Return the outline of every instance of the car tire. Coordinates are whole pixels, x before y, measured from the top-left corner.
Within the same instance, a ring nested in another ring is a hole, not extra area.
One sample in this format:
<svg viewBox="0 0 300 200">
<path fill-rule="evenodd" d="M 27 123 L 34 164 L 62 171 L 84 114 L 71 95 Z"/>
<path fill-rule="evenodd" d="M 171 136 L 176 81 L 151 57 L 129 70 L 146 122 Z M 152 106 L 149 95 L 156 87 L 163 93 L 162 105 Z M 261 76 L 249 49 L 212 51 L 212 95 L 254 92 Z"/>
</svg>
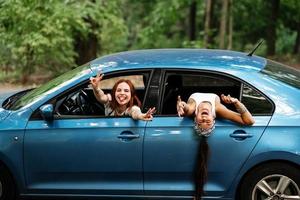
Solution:
<svg viewBox="0 0 300 200">
<path fill-rule="evenodd" d="M 0 200 L 12 200 L 16 199 L 16 190 L 14 182 L 12 177 L 8 171 L 4 166 L 0 166 Z"/>
<path fill-rule="evenodd" d="M 300 199 L 300 174 L 299 167 L 294 166 L 290 164 L 278 162 L 274 162 L 266 164 L 257 167 L 250 172 L 246 176 L 243 180 L 240 186 L 240 190 L 238 200 L 247 200 L 270 199 L 279 199 L 277 200 L 291 199 L 287 197 L 295 197 L 292 199 Z"/>
</svg>

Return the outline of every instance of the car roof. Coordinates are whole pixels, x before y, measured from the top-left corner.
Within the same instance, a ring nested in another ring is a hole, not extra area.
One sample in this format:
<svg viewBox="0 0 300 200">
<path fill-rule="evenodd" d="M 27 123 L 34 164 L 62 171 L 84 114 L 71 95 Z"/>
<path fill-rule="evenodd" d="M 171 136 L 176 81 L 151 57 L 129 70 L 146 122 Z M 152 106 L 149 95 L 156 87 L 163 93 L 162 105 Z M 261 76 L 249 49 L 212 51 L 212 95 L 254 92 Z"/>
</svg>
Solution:
<svg viewBox="0 0 300 200">
<path fill-rule="evenodd" d="M 266 64 L 266 59 L 258 56 L 247 56 L 247 54 L 239 52 L 226 50 L 198 49 L 151 49 L 147 50 L 136 50 L 117 53 L 101 57 L 90 62 L 91 69 L 95 72 L 106 69 L 111 71 L 134 68 L 184 68 L 207 69 L 211 69 L 223 71 L 233 70 L 252 71 L 257 72 L 264 68 Z"/>
</svg>

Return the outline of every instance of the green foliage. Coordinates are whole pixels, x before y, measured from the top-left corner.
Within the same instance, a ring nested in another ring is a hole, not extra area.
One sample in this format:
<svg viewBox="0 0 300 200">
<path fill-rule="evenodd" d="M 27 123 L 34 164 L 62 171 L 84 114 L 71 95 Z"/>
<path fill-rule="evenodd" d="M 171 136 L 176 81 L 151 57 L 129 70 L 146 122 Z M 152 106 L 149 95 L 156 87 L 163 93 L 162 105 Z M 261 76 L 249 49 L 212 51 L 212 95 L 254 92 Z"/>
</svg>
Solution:
<svg viewBox="0 0 300 200">
<path fill-rule="evenodd" d="M 0 13 L 0 46 L 2 47 L 0 53 L 2 67 L 11 66 L 11 70 L 16 70 L 25 77 L 33 73 L 37 68 L 48 71 L 55 74 L 66 70 L 75 65 L 75 58 L 78 56 L 74 50 L 75 36 L 86 38 L 91 33 L 96 35 L 102 43 L 104 53 L 115 51 L 114 45 L 124 46 L 126 39 L 127 29 L 121 17 L 118 17 L 118 4 L 116 0 L 108 1 L 85 1 L 67 0 L 63 1 L 51 0 L 44 1 L 34 0 L 7 0 L 0 3 L 1 12 Z"/>
<path fill-rule="evenodd" d="M 277 50 L 277 52 L 279 55 L 292 54 L 293 50 L 294 40 L 295 42 L 296 36 L 296 32 L 294 32 L 289 29 L 284 28 L 282 24 L 277 30 L 278 38 L 276 42 Z"/>
<path fill-rule="evenodd" d="M 143 20 L 143 23 L 148 24 L 141 31 L 141 32 L 138 36 L 139 47 L 144 48 L 150 48 L 171 47 L 180 47 L 183 43 L 182 41 L 185 37 L 185 26 L 184 22 L 188 15 L 188 5 L 192 2 L 189 0 L 173 0 L 169 1 L 158 1 L 154 4 L 149 13 Z"/>
<path fill-rule="evenodd" d="M 75 10 L 73 4 L 69 2 L 60 3 L 59 1 L 17 1 L 9 0 L 1 3 L 0 23 L 1 25 L 0 38 L 1 44 L 7 48 L 8 56 L 1 61 L 7 64 L 13 63 L 17 70 L 26 75 L 32 73 L 36 67 L 46 65 L 50 67 L 52 71 L 57 71 L 60 64 L 69 66 L 74 64 L 73 59 L 75 55 L 72 48 L 73 42 L 72 33 L 74 29 L 82 30 L 87 28 L 80 18 L 77 12 L 72 12 Z"/>
<path fill-rule="evenodd" d="M 99 56 L 101 55 L 124 50 L 124 46 L 126 45 L 128 36 L 128 29 L 123 18 L 122 7 L 125 6 L 123 1 L 115 0 L 108 0 L 110 1 L 102 0 L 98 0 L 94 1 L 82 1 L 86 3 L 77 4 L 83 9 L 81 14 L 84 19 L 90 19 L 85 23 L 88 23 L 90 27 L 86 30 L 86 33 L 91 33 L 97 36 L 99 42 L 98 47 L 100 51 Z"/>
<path fill-rule="evenodd" d="M 205 11 L 206 1 L 194 0 L 82 0 L 0 0 L 0 66 L 1 70 L 0 79 L 18 77 L 23 76 L 24 82 L 28 76 L 37 72 L 52 75 L 64 72 L 75 66 L 76 59 L 80 56 L 76 47 L 78 40 L 87 42 L 91 37 L 96 38 L 96 50 L 97 56 L 130 49 L 151 48 L 171 48 L 175 47 L 198 48 L 203 48 Z M 233 49 L 247 52 L 253 49 L 256 43 L 262 39 L 266 40 L 266 34 L 270 12 L 268 0 L 246 0 L 240 1 L 232 0 L 233 10 L 232 14 L 233 20 Z M 281 0 L 279 17 L 276 23 L 277 29 L 277 39 L 276 43 L 277 53 L 281 55 L 291 54 L 294 46 L 300 21 L 300 0 Z M 211 48 L 217 48 L 219 39 L 219 29 L 222 1 L 215 1 L 212 19 L 212 26 L 210 31 L 213 41 L 207 46 Z M 196 41 L 189 41 L 190 17 L 190 8 L 193 2 L 197 3 L 196 28 Z M 266 55 L 266 42 L 256 51 L 257 55 Z"/>
</svg>

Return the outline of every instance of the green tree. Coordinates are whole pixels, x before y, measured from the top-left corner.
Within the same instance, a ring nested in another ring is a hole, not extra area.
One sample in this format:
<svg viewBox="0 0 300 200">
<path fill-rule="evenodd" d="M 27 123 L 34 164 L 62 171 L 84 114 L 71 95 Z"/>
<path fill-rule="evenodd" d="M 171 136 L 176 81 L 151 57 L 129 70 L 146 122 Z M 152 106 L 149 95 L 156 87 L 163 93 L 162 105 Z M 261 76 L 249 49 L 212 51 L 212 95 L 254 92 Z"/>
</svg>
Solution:
<svg viewBox="0 0 300 200">
<path fill-rule="evenodd" d="M 22 82 L 26 82 L 29 75 L 33 73 L 38 66 L 41 66 L 54 72 L 58 71 L 60 65 L 65 65 L 69 66 L 74 64 L 73 59 L 75 55 L 73 49 L 73 42 L 72 33 L 75 27 L 79 31 L 87 28 L 80 18 L 79 14 L 75 12 L 74 5 L 72 2 L 62 4 L 58 1 L 52 1 L 48 2 L 42 1 L 28 1 L 9 0 L 1 2 L 0 23 L 0 44 L 6 47 L 8 57 L 4 57 L 2 61 L 13 65 L 15 70 L 22 74 Z"/>
<path fill-rule="evenodd" d="M 43 69 L 55 74 L 65 71 L 75 65 L 75 59 L 82 55 L 77 54 L 75 46 L 79 40 L 83 41 L 90 40 L 90 36 L 94 36 L 97 40 L 95 57 L 102 53 L 108 53 L 123 49 L 119 47 L 126 43 L 127 28 L 119 12 L 117 0 L 105 1 L 106 0 L 86 1 L 67 0 L 63 1 L 51 0 L 44 1 L 34 0 L 7 0 L 0 2 L 0 44 L 5 50 L 0 51 L 1 55 L 1 61 L 2 66 L 13 66 L 13 70 L 15 70 L 22 75 L 22 82 L 26 82 L 29 76 L 37 70 Z"/>
<path fill-rule="evenodd" d="M 282 36 L 283 38 L 282 42 L 278 45 L 281 45 L 284 52 L 282 53 L 290 53 L 290 50 L 292 49 L 292 53 L 297 55 L 300 56 L 300 11 L 299 13 L 300 7 L 300 1 L 298 0 L 281 0 L 280 14 L 281 12 L 280 19 L 281 21 L 284 26 L 281 32 L 282 32 L 286 34 Z M 293 32 L 295 36 L 294 38 L 294 42 L 289 43 L 287 42 L 292 40 L 286 40 L 286 39 L 289 35 L 290 39 L 292 36 L 293 38 Z M 294 47 L 292 48 L 291 49 L 291 45 Z"/>
</svg>

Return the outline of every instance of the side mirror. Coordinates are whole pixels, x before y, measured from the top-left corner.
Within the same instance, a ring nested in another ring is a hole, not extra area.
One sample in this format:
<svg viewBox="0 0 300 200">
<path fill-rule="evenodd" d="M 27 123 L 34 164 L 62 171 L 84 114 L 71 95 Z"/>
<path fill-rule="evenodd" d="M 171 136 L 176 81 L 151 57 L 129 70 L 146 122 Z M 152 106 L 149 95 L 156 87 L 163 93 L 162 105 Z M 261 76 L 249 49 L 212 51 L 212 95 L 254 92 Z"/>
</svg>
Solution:
<svg viewBox="0 0 300 200">
<path fill-rule="evenodd" d="M 53 119 L 53 105 L 51 104 L 47 104 L 45 105 L 44 105 L 39 108 L 40 110 L 40 112 L 42 116 L 45 121 L 52 121 Z"/>
</svg>

